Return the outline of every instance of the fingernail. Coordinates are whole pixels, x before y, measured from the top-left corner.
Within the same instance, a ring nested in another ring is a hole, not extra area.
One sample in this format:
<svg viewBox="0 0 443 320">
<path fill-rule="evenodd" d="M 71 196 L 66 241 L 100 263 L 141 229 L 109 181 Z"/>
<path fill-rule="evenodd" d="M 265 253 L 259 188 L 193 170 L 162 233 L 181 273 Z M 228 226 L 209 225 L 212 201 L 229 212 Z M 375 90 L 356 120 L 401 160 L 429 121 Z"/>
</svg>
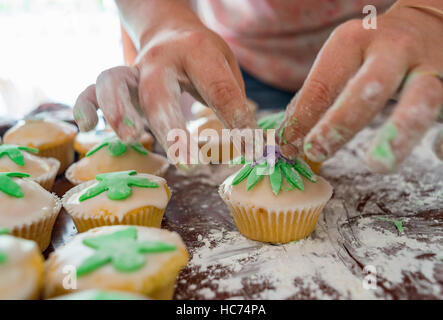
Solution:
<svg viewBox="0 0 443 320">
<path fill-rule="evenodd" d="M 95 107 L 89 102 L 84 103 L 84 104 L 74 107 L 73 114 L 74 112 L 74 119 L 76 122 L 78 126 L 80 131 L 83 132 L 89 131 L 93 129 L 97 123 L 98 119 Z"/>
</svg>

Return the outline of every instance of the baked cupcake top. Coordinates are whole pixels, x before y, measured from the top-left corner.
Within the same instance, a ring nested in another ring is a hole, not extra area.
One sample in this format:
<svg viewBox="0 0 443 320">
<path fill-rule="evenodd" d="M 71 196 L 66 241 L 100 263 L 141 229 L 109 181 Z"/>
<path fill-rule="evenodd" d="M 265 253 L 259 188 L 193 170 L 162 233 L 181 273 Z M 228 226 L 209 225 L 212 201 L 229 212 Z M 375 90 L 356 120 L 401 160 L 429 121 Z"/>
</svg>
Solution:
<svg viewBox="0 0 443 320">
<path fill-rule="evenodd" d="M 148 151 L 139 143 L 135 143 L 125 144 L 116 137 L 110 137 L 97 145 L 86 154 L 86 157 L 75 163 L 70 167 L 66 173 L 67 178 L 72 182 L 81 182 L 93 180 L 97 174 L 110 172 L 130 170 L 135 170 L 140 173 L 148 173 L 158 175 L 163 174 L 169 166 L 168 160 L 161 156 Z"/>
<path fill-rule="evenodd" d="M 0 226 L 11 229 L 17 226 L 27 225 L 37 221 L 43 217 L 52 215 L 61 205 L 55 195 L 51 194 L 37 183 L 29 179 L 22 179 L 30 175 L 18 172 L 0 172 Z"/>
<path fill-rule="evenodd" d="M 107 127 L 107 128 L 99 130 L 94 130 L 87 132 L 81 132 L 75 137 L 74 146 L 77 151 L 82 153 L 86 153 L 98 144 L 99 144 L 105 139 L 112 138 L 116 136 L 113 130 Z M 151 134 L 145 132 L 140 136 L 139 142 L 146 148 L 151 148 L 154 141 L 154 139 Z"/>
<path fill-rule="evenodd" d="M 135 226 L 116 225 L 96 228 L 77 235 L 68 243 L 51 254 L 47 263 L 45 296 L 52 296 L 64 291 L 62 284 L 66 274 L 62 271 L 66 265 L 74 266 L 77 274 L 77 288 L 81 290 L 88 289 L 99 289 L 120 290 L 134 292 L 151 292 L 174 280 L 178 271 L 187 263 L 188 253 L 178 233 L 168 231 L 163 229 Z"/>
<path fill-rule="evenodd" d="M 97 175 L 95 180 L 83 183 L 69 191 L 63 199 L 63 205 L 67 208 L 69 212 L 78 213 L 88 216 L 93 216 L 103 214 L 112 214 L 121 218 L 130 211 L 144 207 L 151 206 L 163 209 L 166 207 L 170 197 L 170 192 L 165 179 L 160 177 L 148 174 L 137 174 L 135 170 L 130 171 L 114 172 Z"/>
<path fill-rule="evenodd" d="M 43 258 L 37 245 L 34 241 L 27 240 L 6 235 L 6 229 L 0 229 L 0 300 L 7 299 L 28 299 L 34 297 L 39 288 L 40 283 L 43 271 Z"/>
<path fill-rule="evenodd" d="M 307 208 L 317 206 L 332 196 L 332 188 L 328 182 L 322 178 L 315 175 L 307 164 L 301 159 L 291 160 L 287 159 L 280 154 L 277 146 L 267 146 L 264 157 L 260 161 L 254 162 L 248 162 L 241 158 L 239 162 L 244 164 L 243 168 L 236 173 L 227 178 L 220 186 L 220 192 L 223 192 L 224 196 L 231 201 L 249 205 L 252 207 L 262 207 L 271 210 L 280 209 Z"/>
<path fill-rule="evenodd" d="M 0 171 L 15 172 L 25 172 L 29 174 L 32 178 L 36 178 L 48 173 L 52 170 L 52 166 L 46 159 L 35 156 L 29 152 L 38 153 L 37 149 L 21 146 L 10 144 L 4 144 L 0 146 Z"/>
<path fill-rule="evenodd" d="M 68 141 L 73 140 L 77 132 L 77 127 L 67 122 L 50 119 L 33 119 L 31 120 L 25 120 L 21 121 L 6 132 L 4 136 L 4 142 L 32 147 L 40 149 L 44 149 Z"/>
</svg>

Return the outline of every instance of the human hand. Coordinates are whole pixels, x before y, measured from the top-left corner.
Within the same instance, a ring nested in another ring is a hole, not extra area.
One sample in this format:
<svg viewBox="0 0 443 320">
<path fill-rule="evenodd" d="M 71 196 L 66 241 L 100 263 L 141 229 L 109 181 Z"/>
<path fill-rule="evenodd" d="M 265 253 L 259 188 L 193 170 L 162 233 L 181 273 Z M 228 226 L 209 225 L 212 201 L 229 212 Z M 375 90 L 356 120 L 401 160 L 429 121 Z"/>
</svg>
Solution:
<svg viewBox="0 0 443 320">
<path fill-rule="evenodd" d="M 281 134 L 280 143 L 281 150 L 285 155 L 293 157 L 303 151 L 311 160 L 319 162 L 326 160 L 368 124 L 394 94 L 401 90 L 400 98 L 394 112 L 375 138 L 367 153 L 367 164 L 375 171 L 384 173 L 392 171 L 409 155 L 413 148 L 438 117 L 443 103 L 443 16 L 412 8 L 405 7 L 408 1 L 400 1 L 378 19 L 376 30 L 364 30 L 361 20 L 352 20 L 338 27 L 331 35 L 320 52 L 302 88 L 287 108 L 285 118 L 280 129 Z"/>
<path fill-rule="evenodd" d="M 173 129 L 181 129 L 186 132 L 185 122 L 180 109 L 179 98 L 182 91 L 188 91 L 198 100 L 210 106 L 227 128 L 243 128 L 255 125 L 252 112 L 248 110 L 242 76 L 233 54 L 225 42 L 216 34 L 205 27 L 197 18 L 192 18 L 191 12 L 172 14 L 170 10 L 161 23 L 144 31 L 140 38 L 141 47 L 134 66 L 130 67 L 121 66 L 106 70 L 99 75 L 95 85 L 91 85 L 78 97 L 74 109 L 74 117 L 82 131 L 92 130 L 97 121 L 96 108 L 102 109 L 105 118 L 121 139 L 125 141 L 136 140 L 143 130 L 142 116 L 146 118 L 149 127 L 165 150 L 175 141 L 167 141 L 168 132 Z M 190 157 L 189 152 L 181 162 L 189 163 Z M 174 10 L 190 10 L 183 5 Z M 165 0 L 162 5 L 169 2 Z"/>
</svg>

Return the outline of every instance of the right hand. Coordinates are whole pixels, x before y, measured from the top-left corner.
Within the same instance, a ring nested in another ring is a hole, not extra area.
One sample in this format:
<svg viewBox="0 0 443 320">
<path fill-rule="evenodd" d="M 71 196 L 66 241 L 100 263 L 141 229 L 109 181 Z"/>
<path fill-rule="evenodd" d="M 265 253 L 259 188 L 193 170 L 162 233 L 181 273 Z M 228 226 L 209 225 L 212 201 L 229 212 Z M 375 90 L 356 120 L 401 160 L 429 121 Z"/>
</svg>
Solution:
<svg viewBox="0 0 443 320">
<path fill-rule="evenodd" d="M 108 69 L 99 75 L 95 84 L 88 87 L 79 96 L 74 107 L 74 117 L 81 131 L 93 130 L 97 122 L 96 108 L 102 109 L 106 120 L 124 142 L 136 140 L 143 131 L 142 115 L 146 116 L 147 124 L 165 150 L 175 141 L 166 141 L 170 129 L 181 129 L 187 132 L 185 122 L 179 104 L 179 98 L 182 91 L 187 91 L 200 101 L 211 107 L 226 128 L 243 128 L 256 126 L 253 115 L 248 109 L 242 76 L 233 54 L 226 43 L 216 34 L 204 26 L 196 16 L 192 22 L 189 18 L 181 22 L 175 15 L 172 22 L 165 19 L 164 23 L 145 33 L 146 37 L 140 39 L 141 47 L 135 63 L 132 67 L 121 66 Z M 185 159 L 181 159 L 180 162 L 190 163 L 189 151 Z"/>
</svg>

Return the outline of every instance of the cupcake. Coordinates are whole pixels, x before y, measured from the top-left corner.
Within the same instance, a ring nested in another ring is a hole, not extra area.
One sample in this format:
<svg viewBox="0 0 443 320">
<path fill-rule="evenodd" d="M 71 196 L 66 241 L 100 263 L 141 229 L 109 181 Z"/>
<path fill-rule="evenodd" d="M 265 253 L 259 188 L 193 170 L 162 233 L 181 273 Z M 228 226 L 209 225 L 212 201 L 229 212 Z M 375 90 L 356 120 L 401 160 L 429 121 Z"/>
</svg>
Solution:
<svg viewBox="0 0 443 320">
<path fill-rule="evenodd" d="M 77 127 L 67 122 L 51 119 L 32 119 L 22 121 L 7 131 L 4 136 L 4 143 L 13 144 L 35 148 L 39 150 L 39 155 L 43 157 L 51 157 L 60 160 L 60 165 L 58 173 L 62 173 L 74 160 L 74 155 L 73 142 L 77 132 Z"/>
<path fill-rule="evenodd" d="M 149 300 L 149 298 L 142 295 L 119 291 L 100 290 L 90 289 L 92 290 L 87 290 L 56 297 L 54 300 Z"/>
<path fill-rule="evenodd" d="M 191 135 L 198 136 L 198 144 L 202 157 L 201 159 L 206 163 L 211 163 L 215 164 L 226 163 L 237 157 L 241 154 L 234 145 L 229 136 L 224 139 L 223 138 L 222 130 L 226 128 L 215 115 L 207 117 L 202 117 L 188 122 L 187 127 Z M 212 130 L 205 130 L 210 129 Z"/>
<path fill-rule="evenodd" d="M 26 173 L 12 172 L 0 172 L 0 227 L 9 229 L 11 234 L 15 236 L 36 241 L 42 251 L 47 248 L 50 242 L 53 226 L 61 208 L 61 203 L 58 198 L 30 179 L 25 178 L 30 176 Z"/>
<path fill-rule="evenodd" d="M 60 295 L 75 292 L 75 290 L 63 285 L 66 274 L 64 270 L 66 266 L 72 266 L 76 276 L 76 290 L 82 291 L 90 289 L 120 291 L 138 294 L 142 294 L 154 299 L 172 299 L 174 288 L 179 271 L 187 264 L 188 254 L 185 245 L 177 233 L 161 229 L 137 226 L 126 226 L 118 225 L 95 228 L 77 235 L 69 242 L 52 253 L 46 263 L 44 293 L 45 299 Z"/>
<path fill-rule="evenodd" d="M 0 300 L 13 300 L 36 299 L 39 297 L 44 271 L 44 259 L 37 244 L 33 241 L 18 238 L 8 235 L 0 235 Z"/>
<path fill-rule="evenodd" d="M 140 173 L 146 173 L 161 176 L 166 172 L 169 166 L 168 160 L 161 156 L 148 151 L 139 143 L 133 143 L 125 144 L 116 137 L 112 137 L 106 139 L 86 153 L 86 157 L 71 165 L 65 173 L 66 178 L 75 185 L 95 179 L 97 174 L 120 171 L 135 170 Z"/>
<path fill-rule="evenodd" d="M 147 174 L 138 174 L 133 170 L 131 171 L 114 172 L 97 175 L 95 180 L 89 181 L 81 184 L 68 191 L 64 196 L 62 201 L 64 207 L 73 220 L 79 232 L 83 232 L 95 227 L 118 224 L 127 225 L 135 225 L 150 226 L 160 228 L 164 212 L 170 197 L 170 192 L 165 179 L 155 176 Z"/>
<path fill-rule="evenodd" d="M 90 150 L 96 145 L 102 142 L 104 139 L 113 137 L 116 135 L 109 126 L 104 129 L 100 129 L 94 130 L 87 132 L 80 132 L 76 137 L 74 141 L 74 148 L 78 153 L 81 159 L 83 158 L 89 150 Z M 143 146 L 147 150 L 152 150 L 154 139 L 152 135 L 148 132 L 144 132 L 140 137 L 139 141 Z"/>
<path fill-rule="evenodd" d="M 294 161 L 285 158 L 278 152 L 278 148 L 273 146 L 267 146 L 264 158 L 257 162 L 244 164 L 243 168 L 226 179 L 219 188 L 219 194 L 230 210 L 232 214 L 237 227 L 244 236 L 253 240 L 276 243 L 285 243 L 307 237 L 315 228 L 319 216 L 323 208 L 332 195 L 332 188 L 326 180 L 314 174 L 306 163 L 301 158 Z"/>
<path fill-rule="evenodd" d="M 259 119 L 258 124 L 258 126 L 264 130 L 274 129 L 277 130 L 280 126 L 283 120 L 284 120 L 285 113 L 283 110 L 282 112 L 274 113 L 271 114 L 263 117 Z M 304 155 L 302 155 L 302 159 L 307 163 L 314 173 L 318 174 L 320 171 L 322 164 L 321 162 L 316 162 L 312 161 L 309 159 Z M 282 136 L 283 132 L 284 131 L 282 131 L 278 133 Z"/>
<path fill-rule="evenodd" d="M 43 158 L 35 156 L 30 153 L 38 153 L 37 149 L 27 147 L 8 144 L 0 145 L 0 172 L 21 172 L 29 174 L 31 179 L 40 184 L 41 186 L 50 191 L 52 187 L 60 165 L 60 163 L 57 159 L 51 158 Z"/>
<path fill-rule="evenodd" d="M 223 140 L 222 130 L 226 129 L 213 111 L 208 107 L 198 102 L 194 102 L 191 108 L 191 112 L 194 117 L 187 124 L 188 131 L 193 135 L 198 137 L 197 141 L 199 146 L 202 158 L 201 159 L 206 163 L 220 164 L 221 163 L 227 163 L 231 160 L 238 157 L 241 153 L 235 146 L 228 136 Z M 253 101 L 248 99 L 248 105 L 255 114 L 257 107 Z M 206 130 L 205 134 L 201 133 L 206 129 L 210 129 L 213 131 Z"/>
</svg>

